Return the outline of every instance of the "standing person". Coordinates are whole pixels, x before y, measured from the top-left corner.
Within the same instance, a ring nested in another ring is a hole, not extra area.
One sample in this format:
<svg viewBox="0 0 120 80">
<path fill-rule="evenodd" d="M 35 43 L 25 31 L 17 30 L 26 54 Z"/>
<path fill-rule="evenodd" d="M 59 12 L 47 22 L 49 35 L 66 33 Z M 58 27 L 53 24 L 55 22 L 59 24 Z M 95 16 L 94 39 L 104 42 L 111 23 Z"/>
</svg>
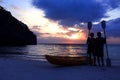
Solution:
<svg viewBox="0 0 120 80">
<path fill-rule="evenodd" d="M 103 60 L 104 54 L 104 44 L 106 43 L 106 39 L 101 36 L 101 32 L 97 32 L 96 45 L 96 50 L 95 48 L 96 52 L 97 60 L 99 66 L 101 66 L 100 62 L 101 64 L 102 62 L 102 66 L 104 66 L 104 58 Z"/>
<path fill-rule="evenodd" d="M 88 37 L 87 41 L 88 49 L 87 47 L 87 52 L 89 59 L 90 63 L 92 63 L 92 55 L 94 59 L 94 66 L 95 64 L 95 60 L 96 62 L 95 55 L 95 42 L 94 33 L 90 33 L 90 37 Z"/>
</svg>

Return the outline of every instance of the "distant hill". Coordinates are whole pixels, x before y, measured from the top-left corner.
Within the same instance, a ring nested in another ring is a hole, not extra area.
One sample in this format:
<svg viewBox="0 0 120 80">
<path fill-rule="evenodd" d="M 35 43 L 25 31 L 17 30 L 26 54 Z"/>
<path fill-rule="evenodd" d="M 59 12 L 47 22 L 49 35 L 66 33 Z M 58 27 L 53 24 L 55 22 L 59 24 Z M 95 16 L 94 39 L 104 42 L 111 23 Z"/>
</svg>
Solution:
<svg viewBox="0 0 120 80">
<path fill-rule="evenodd" d="M 37 44 L 36 36 L 32 33 L 34 32 L 32 32 L 28 29 L 27 25 L 18 20 L 14 17 L 12 16 L 10 12 L 5 10 L 4 8 L 0 6 L 0 45 L 33 45 Z"/>
</svg>

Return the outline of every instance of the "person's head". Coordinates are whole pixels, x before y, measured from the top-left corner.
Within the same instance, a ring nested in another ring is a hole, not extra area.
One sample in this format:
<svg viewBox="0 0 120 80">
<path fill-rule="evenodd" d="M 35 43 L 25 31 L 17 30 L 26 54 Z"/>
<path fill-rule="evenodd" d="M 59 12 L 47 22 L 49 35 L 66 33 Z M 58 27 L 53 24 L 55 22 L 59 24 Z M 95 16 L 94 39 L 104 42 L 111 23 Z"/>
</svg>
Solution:
<svg viewBox="0 0 120 80">
<path fill-rule="evenodd" d="M 101 32 L 97 32 L 97 36 L 100 37 L 101 37 Z"/>
<path fill-rule="evenodd" d="M 93 38 L 94 37 L 94 33 L 92 32 L 91 31 L 90 36 Z"/>
</svg>

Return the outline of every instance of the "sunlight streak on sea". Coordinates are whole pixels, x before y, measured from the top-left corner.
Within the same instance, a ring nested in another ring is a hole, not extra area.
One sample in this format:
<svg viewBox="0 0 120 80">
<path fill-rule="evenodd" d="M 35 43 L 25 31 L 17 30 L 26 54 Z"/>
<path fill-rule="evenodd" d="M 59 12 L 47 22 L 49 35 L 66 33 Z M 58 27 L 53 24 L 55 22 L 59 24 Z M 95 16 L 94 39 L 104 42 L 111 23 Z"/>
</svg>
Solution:
<svg viewBox="0 0 120 80">
<path fill-rule="evenodd" d="M 21 59 L 33 60 L 46 61 L 46 60 L 44 56 L 45 54 L 60 55 L 82 55 L 80 54 L 85 55 L 87 55 L 87 45 L 83 44 L 37 44 L 39 45 L 35 45 L 19 46 L 11 46 L 13 47 L 7 46 L 1 46 L 0 49 L 0 57 L 10 58 Z M 116 64 L 120 63 L 120 52 L 119 48 L 120 50 L 120 45 L 109 45 L 108 47 L 109 55 L 112 60 Z M 106 59 L 106 52 L 104 49 L 104 53 Z"/>
</svg>

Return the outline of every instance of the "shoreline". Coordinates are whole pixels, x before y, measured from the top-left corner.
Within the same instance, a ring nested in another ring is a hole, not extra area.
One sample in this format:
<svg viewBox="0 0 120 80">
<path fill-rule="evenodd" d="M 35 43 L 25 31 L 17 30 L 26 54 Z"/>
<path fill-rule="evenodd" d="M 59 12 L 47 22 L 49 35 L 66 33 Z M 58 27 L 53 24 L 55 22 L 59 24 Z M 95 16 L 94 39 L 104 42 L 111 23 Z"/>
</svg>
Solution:
<svg viewBox="0 0 120 80">
<path fill-rule="evenodd" d="M 46 80 L 120 80 L 120 75 L 119 77 L 120 71 L 120 66 L 105 67 L 91 66 L 87 65 L 89 66 L 83 66 L 85 65 L 79 66 L 71 66 L 65 67 L 59 66 L 55 66 L 47 62 L 43 61 L 39 61 L 35 60 L 36 61 L 30 60 L 15 59 L 9 58 L 4 58 L 0 57 L 0 80 L 41 80 L 39 79 Z"/>
</svg>

